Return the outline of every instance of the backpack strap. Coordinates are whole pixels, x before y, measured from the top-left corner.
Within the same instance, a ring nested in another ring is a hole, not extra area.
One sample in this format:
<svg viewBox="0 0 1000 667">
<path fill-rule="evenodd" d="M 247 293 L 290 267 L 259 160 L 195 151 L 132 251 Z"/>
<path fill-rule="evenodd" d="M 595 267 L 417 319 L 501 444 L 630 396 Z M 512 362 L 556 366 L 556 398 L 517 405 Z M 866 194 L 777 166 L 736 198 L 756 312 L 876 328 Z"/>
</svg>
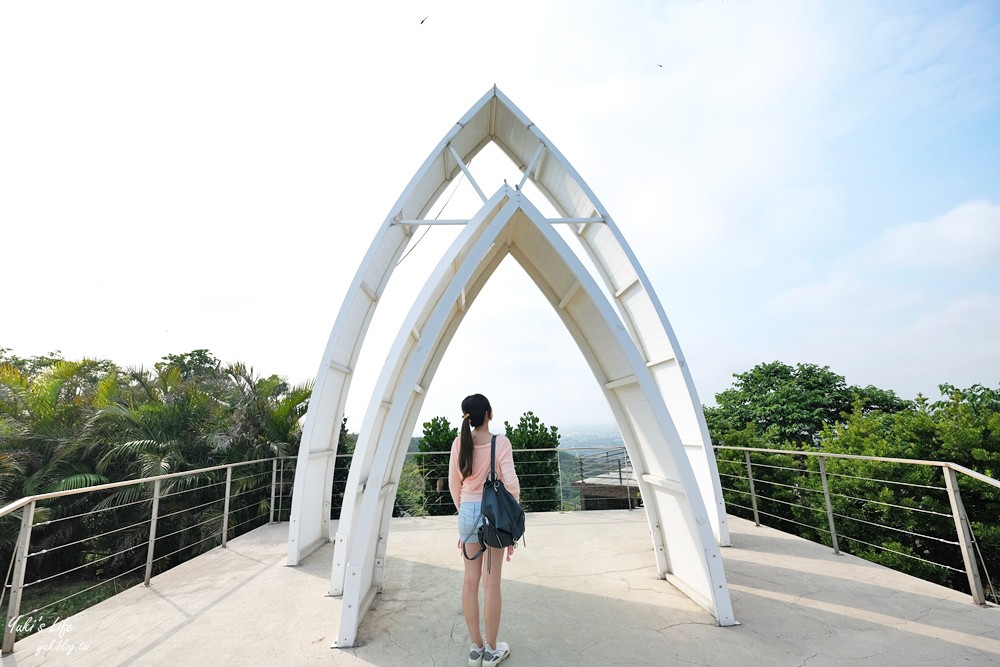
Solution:
<svg viewBox="0 0 1000 667">
<path fill-rule="evenodd" d="M 467 542 L 463 542 L 462 545 L 463 556 L 464 556 L 466 560 L 473 561 L 479 558 L 486 550 L 486 546 L 480 543 L 480 548 L 478 552 L 474 555 L 470 557 L 466 550 L 466 546 Z"/>
<path fill-rule="evenodd" d="M 490 470 L 493 475 L 495 475 L 495 444 L 497 436 L 494 434 L 491 439 L 491 449 Z"/>
<path fill-rule="evenodd" d="M 495 444 L 497 435 L 493 434 L 491 441 L 490 466 L 490 471 L 486 479 L 487 482 L 493 482 L 498 479 L 495 467 Z"/>
<path fill-rule="evenodd" d="M 494 434 L 491 440 L 490 471 L 486 481 L 494 481 L 497 479 L 495 469 L 495 449 L 496 435 Z M 480 550 L 474 555 L 470 557 L 467 552 L 465 545 L 468 543 L 463 541 L 462 546 L 463 556 L 468 560 L 472 561 L 478 559 L 487 549 L 486 545 L 480 541 Z M 482 518 L 482 511 L 480 514 L 480 518 Z"/>
</svg>

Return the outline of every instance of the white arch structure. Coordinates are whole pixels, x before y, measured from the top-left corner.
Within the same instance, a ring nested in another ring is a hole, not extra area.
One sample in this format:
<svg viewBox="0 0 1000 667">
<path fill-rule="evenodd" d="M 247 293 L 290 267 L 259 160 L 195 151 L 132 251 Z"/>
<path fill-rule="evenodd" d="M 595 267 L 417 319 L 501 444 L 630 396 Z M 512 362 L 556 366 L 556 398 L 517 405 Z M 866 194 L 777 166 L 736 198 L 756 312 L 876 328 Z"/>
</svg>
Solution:
<svg viewBox="0 0 1000 667">
<path fill-rule="evenodd" d="M 463 171 L 483 201 L 481 209 L 464 226 L 431 275 L 406 318 L 389 353 L 362 424 L 347 483 L 335 542 L 329 594 L 344 596 L 335 647 L 353 646 L 362 616 L 381 587 L 390 517 L 407 448 L 426 390 L 465 313 L 501 261 L 510 253 L 548 299 L 582 352 L 611 407 L 631 459 L 646 509 L 659 574 L 715 615 L 720 626 L 736 624 L 718 546 L 730 541 L 715 459 L 694 385 L 664 312 L 646 276 L 613 221 L 570 164 L 510 100 L 494 87 L 452 128 L 419 169 L 380 228 L 351 285 L 328 342 L 307 415 L 296 470 L 288 540 L 288 565 L 292 565 L 330 538 L 330 507 L 337 442 L 353 370 L 378 301 L 417 224 L 443 224 L 424 218 L 453 178 Z M 524 174 L 519 187 L 503 185 L 488 199 L 466 167 L 490 140 L 506 153 Z M 596 280 L 552 225 L 571 224 L 598 273 Z M 520 189 L 529 178 L 562 217 L 546 219 Z M 602 280 L 615 305 L 598 286 Z"/>
</svg>

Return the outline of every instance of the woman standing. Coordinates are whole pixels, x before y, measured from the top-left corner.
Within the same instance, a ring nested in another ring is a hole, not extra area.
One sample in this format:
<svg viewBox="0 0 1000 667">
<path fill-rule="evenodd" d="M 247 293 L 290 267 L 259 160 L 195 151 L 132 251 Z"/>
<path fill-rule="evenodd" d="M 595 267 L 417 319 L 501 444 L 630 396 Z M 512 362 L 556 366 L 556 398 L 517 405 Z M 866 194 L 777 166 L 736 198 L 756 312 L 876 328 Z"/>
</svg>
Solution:
<svg viewBox="0 0 1000 667">
<path fill-rule="evenodd" d="M 472 394 L 462 401 L 463 418 L 460 435 L 451 447 L 449 470 L 449 488 L 454 503 L 459 512 L 459 548 L 466 554 L 465 545 L 471 542 L 474 546 L 472 554 L 479 550 L 478 528 L 481 523 L 481 504 L 485 479 L 490 469 L 490 454 L 493 435 L 489 429 L 489 422 L 493 417 L 491 406 L 487 398 L 481 394 Z M 497 641 L 502 607 L 502 599 L 500 587 L 504 548 L 489 547 L 491 566 L 483 577 L 483 563 L 488 560 L 485 556 L 474 560 L 462 559 L 465 565 L 462 598 L 463 611 L 472 644 L 469 655 L 469 667 L 498 664 L 511 654 L 507 643 Z M 496 435 L 495 460 L 497 475 L 511 494 L 519 499 L 519 482 L 514 468 L 511 443 L 505 435 Z M 484 591 L 485 643 L 480 624 L 479 587 L 482 580 Z M 513 547 L 507 547 L 508 560 L 513 552 Z"/>
</svg>

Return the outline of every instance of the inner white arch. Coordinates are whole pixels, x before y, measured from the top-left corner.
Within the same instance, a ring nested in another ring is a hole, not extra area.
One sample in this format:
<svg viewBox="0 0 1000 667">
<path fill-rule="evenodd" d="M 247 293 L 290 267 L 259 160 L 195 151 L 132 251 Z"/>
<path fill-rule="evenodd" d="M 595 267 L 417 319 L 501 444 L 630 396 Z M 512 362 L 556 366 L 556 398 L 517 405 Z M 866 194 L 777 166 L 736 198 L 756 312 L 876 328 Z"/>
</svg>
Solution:
<svg viewBox="0 0 1000 667">
<path fill-rule="evenodd" d="M 557 311 L 599 381 L 617 419 L 638 478 L 649 521 L 659 573 L 715 614 L 722 625 L 734 623 L 721 560 L 685 453 L 650 372 L 614 312 L 591 277 L 547 221 L 520 193 L 503 186 L 456 240 L 417 300 L 388 356 L 363 424 L 344 496 L 331 577 L 331 593 L 344 595 L 337 645 L 353 646 L 357 627 L 374 594 L 380 589 L 391 510 L 409 439 L 427 387 L 464 314 L 502 259 L 509 253 L 517 260 Z"/>
<path fill-rule="evenodd" d="M 288 564 L 297 564 L 301 557 L 329 538 L 330 501 L 335 450 L 349 384 L 372 314 L 415 225 L 431 223 L 425 217 L 453 177 L 462 172 L 482 197 L 484 205 L 472 220 L 448 221 L 465 225 L 415 304 L 388 357 L 359 436 L 336 537 L 330 593 L 345 595 L 337 645 L 351 646 L 364 609 L 379 588 L 390 514 L 407 443 L 426 389 L 466 309 L 506 253 L 514 256 L 560 315 L 605 392 L 639 476 L 660 573 L 714 613 L 722 626 L 735 623 L 716 542 L 728 544 L 724 505 L 699 401 L 663 311 L 638 263 L 606 212 L 558 151 L 499 91 L 493 89 L 449 132 L 420 168 L 381 228 L 360 267 L 335 324 L 316 383 L 300 449 L 289 534 Z M 520 186 L 531 179 L 562 219 L 543 217 L 516 187 L 504 186 L 488 201 L 466 166 L 489 140 L 497 144 L 524 173 Z M 616 306 L 618 315 L 582 264 L 551 225 L 571 224 Z"/>
</svg>

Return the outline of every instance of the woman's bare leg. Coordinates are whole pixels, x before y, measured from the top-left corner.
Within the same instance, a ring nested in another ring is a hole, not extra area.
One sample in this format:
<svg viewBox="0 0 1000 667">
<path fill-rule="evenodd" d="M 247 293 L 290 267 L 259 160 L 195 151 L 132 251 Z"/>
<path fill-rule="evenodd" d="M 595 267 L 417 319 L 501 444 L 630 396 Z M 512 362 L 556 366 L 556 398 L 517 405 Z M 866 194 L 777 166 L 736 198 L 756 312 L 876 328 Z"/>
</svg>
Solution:
<svg viewBox="0 0 1000 667">
<path fill-rule="evenodd" d="M 502 566 L 506 549 L 489 547 L 489 553 L 492 557 L 491 568 L 485 575 L 483 582 L 485 594 L 484 611 L 486 630 L 486 640 L 490 647 L 496 647 L 502 609 L 501 580 Z M 480 560 L 486 560 L 488 554 L 484 553 Z"/>
<path fill-rule="evenodd" d="M 464 615 L 471 641 L 478 646 L 483 647 L 483 638 L 480 625 L 479 594 L 479 589 L 483 568 L 483 563 L 486 559 L 486 555 L 484 554 L 475 560 L 469 560 L 463 557 L 465 565 L 462 595 L 462 603 Z M 468 549 L 469 556 L 479 549 L 479 543 L 470 543 Z"/>
</svg>

